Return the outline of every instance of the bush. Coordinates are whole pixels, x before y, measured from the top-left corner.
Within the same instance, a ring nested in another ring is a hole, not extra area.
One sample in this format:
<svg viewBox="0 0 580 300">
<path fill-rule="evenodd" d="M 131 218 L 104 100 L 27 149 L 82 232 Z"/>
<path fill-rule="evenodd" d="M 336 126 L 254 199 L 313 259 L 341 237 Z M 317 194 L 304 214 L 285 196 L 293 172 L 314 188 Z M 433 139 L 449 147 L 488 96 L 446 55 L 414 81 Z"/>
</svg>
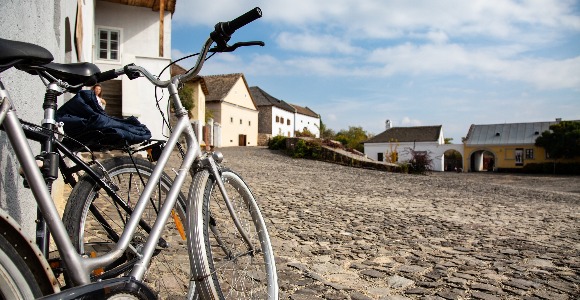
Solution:
<svg viewBox="0 0 580 300">
<path fill-rule="evenodd" d="M 286 149 L 286 137 L 282 136 L 276 136 L 269 140 L 268 144 L 268 148 L 272 150 L 282 150 Z"/>
<path fill-rule="evenodd" d="M 408 169 L 410 173 L 417 174 L 422 174 L 424 175 L 432 171 L 432 160 L 428 152 L 424 151 L 418 151 L 410 150 L 412 157 L 409 161 Z"/>
<path fill-rule="evenodd" d="M 316 159 L 320 157 L 321 156 L 320 152 L 321 148 L 319 144 L 314 142 L 308 141 L 308 142 L 304 140 L 301 139 L 297 141 L 297 142 L 294 149 L 291 154 L 293 158 L 305 158 Z"/>
</svg>

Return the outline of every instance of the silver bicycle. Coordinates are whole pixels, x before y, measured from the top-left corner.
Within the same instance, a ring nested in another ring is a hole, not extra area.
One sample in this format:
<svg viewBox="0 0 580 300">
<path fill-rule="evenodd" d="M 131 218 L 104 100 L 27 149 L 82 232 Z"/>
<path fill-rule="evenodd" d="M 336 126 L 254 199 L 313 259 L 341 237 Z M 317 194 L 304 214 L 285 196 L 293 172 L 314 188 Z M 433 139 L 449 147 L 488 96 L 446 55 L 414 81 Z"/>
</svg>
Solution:
<svg viewBox="0 0 580 300">
<path fill-rule="evenodd" d="M 252 192 L 239 175 L 220 165 L 224 157 L 219 152 L 202 152 L 178 93 L 179 85 L 197 76 L 210 52 L 230 52 L 241 46 L 264 45 L 260 42 L 226 44 L 237 29 L 261 17 L 260 9 L 256 8 L 231 21 L 218 23 L 204 44 L 194 67 L 185 74 L 175 76 L 168 81 L 161 81 L 142 67 L 131 65 L 101 73 L 95 65 L 86 63 L 65 65 L 52 63 L 52 54 L 38 45 L 0 39 L 0 73 L 12 67 L 41 76 L 47 85 L 47 95 L 43 104 L 44 116 L 42 127 L 38 129 L 19 119 L 6 89 L 0 80 L 0 122 L 20 163 L 27 182 L 38 204 L 39 216 L 37 222 L 46 224 L 48 229 L 42 238 L 35 243 L 22 235 L 18 225 L 8 215 L 0 214 L 0 299 L 29 299 L 41 297 L 45 299 L 147 299 L 185 297 L 189 299 L 278 299 L 277 276 L 273 252 L 265 223 Z M 157 87 L 168 89 L 177 121 L 167 141 L 138 149 L 158 150 L 155 164 L 132 156 L 118 157 L 89 165 L 81 161 L 58 139 L 55 117 L 57 95 L 99 82 L 113 79 L 124 74 L 132 79 L 144 77 Z M 58 172 L 61 154 L 75 161 L 83 174 L 74 185 L 61 221 L 50 194 L 50 184 Z M 178 149 L 182 154 L 182 162 L 174 177 L 168 176 L 164 169 L 170 158 Z M 58 259 L 49 261 L 46 247 L 49 230 L 59 251 Z M 34 156 L 26 139 L 43 142 L 42 155 Z M 192 181 L 185 198 L 182 187 L 188 177 Z M 183 151 L 179 142 L 183 136 L 188 150 Z M 59 283 L 56 277 L 62 272 L 66 284 Z M 38 156 L 43 157 L 43 164 L 39 169 Z"/>
</svg>

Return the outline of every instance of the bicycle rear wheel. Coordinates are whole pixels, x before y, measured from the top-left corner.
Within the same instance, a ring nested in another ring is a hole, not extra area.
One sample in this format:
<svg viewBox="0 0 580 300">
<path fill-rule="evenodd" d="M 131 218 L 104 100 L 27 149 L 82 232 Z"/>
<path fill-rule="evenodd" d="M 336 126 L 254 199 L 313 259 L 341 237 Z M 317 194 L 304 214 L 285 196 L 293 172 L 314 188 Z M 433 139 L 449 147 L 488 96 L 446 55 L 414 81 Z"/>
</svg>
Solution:
<svg viewBox="0 0 580 300">
<path fill-rule="evenodd" d="M 41 290 L 33 274 L 24 260 L 12 245 L 7 241 L 1 233 L 0 235 L 0 299 L 34 299 L 43 295 L 42 294 Z"/>
<path fill-rule="evenodd" d="M 65 209 L 63 220 L 80 254 L 98 256 L 109 251 L 118 240 L 130 215 L 121 206 L 125 205 L 132 209 L 138 200 L 153 171 L 154 165 L 142 159 L 134 159 L 135 165 L 129 157 L 117 157 L 101 162 L 116 187 L 116 193 L 122 200 L 120 204 L 115 201 L 88 176 L 84 175 L 72 191 Z M 181 297 L 194 290 L 194 285 L 190 279 L 189 255 L 185 238 L 185 198 L 181 193 L 166 226 L 143 281 L 163 299 Z M 128 274 L 139 257 L 142 247 L 149 236 L 143 226 L 139 226 L 128 249 L 122 257 L 109 266 L 93 271 L 92 280 L 105 279 Z M 152 227 L 160 207 L 164 202 L 172 181 L 164 172 L 140 220 Z"/>
<path fill-rule="evenodd" d="M 278 299 L 277 277 L 273 252 L 266 226 L 255 199 L 247 185 L 240 176 L 228 169 L 223 169 L 221 175 L 228 195 L 243 229 L 246 233 L 254 250 L 252 252 L 236 227 L 214 178 L 205 170 L 196 174 L 188 199 L 190 207 L 194 207 L 190 213 L 194 214 L 190 220 L 189 227 L 194 229 L 192 239 L 194 271 L 198 279 L 198 292 L 203 299 Z"/>
</svg>

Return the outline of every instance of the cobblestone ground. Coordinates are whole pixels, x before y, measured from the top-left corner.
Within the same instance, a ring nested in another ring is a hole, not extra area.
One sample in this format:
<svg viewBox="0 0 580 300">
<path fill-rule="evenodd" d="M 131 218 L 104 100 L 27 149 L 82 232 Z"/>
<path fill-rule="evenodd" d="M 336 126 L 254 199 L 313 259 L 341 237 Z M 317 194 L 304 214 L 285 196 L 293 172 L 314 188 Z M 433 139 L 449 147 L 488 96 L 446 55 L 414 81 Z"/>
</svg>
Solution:
<svg viewBox="0 0 580 300">
<path fill-rule="evenodd" d="M 397 174 L 351 168 L 317 161 L 292 159 L 276 151 L 254 147 L 250 148 L 224 148 L 225 164 L 242 175 L 256 194 L 268 224 L 277 261 L 281 299 L 501 299 L 580 299 L 580 177 L 552 177 L 470 173 L 464 174 L 434 173 L 428 176 Z"/>
</svg>

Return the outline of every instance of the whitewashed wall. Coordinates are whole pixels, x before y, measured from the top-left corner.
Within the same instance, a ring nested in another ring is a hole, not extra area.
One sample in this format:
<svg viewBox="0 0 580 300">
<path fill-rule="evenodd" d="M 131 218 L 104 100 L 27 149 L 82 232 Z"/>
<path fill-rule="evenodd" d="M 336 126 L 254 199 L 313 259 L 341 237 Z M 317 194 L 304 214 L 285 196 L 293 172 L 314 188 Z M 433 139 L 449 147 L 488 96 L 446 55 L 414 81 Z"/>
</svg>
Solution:
<svg viewBox="0 0 580 300">
<path fill-rule="evenodd" d="M 275 106 L 272 106 L 272 135 L 274 136 L 279 135 L 287 137 L 294 137 L 294 113 L 279 108 Z M 276 122 L 276 117 L 280 118 L 284 118 L 284 122 L 282 124 L 280 121 Z M 290 125 L 288 125 L 288 120 L 290 120 Z"/>
<path fill-rule="evenodd" d="M 433 160 L 432 167 L 433 171 L 444 171 L 444 153 L 449 150 L 457 150 L 463 157 L 463 144 L 444 144 L 437 142 L 420 142 L 414 143 L 411 142 L 407 143 L 397 143 L 396 148 L 394 143 L 380 143 L 364 144 L 364 152 L 366 156 L 374 160 L 378 160 L 378 153 L 382 153 L 385 157 L 385 152 L 389 151 L 390 152 L 395 148 L 399 154 L 398 157 L 399 158 L 398 162 L 408 161 L 411 157 L 411 153 L 408 149 L 415 149 L 415 151 L 427 151 Z"/>
<path fill-rule="evenodd" d="M 71 37 L 74 40 L 77 8 L 77 0 L 21 0 L 19 1 L 2 1 L 0 5 L 0 17 L 1 38 L 27 42 L 39 45 L 47 49 L 53 54 L 55 62 L 65 63 L 65 31 L 66 17 L 69 21 Z M 18 222 L 22 225 L 26 234 L 33 236 L 34 232 L 34 219 L 36 215 L 36 204 L 30 190 L 22 188 L 22 180 L 17 173 L 19 165 L 5 134 L 0 131 L 0 208 L 8 212 Z M 38 78 L 17 70 L 12 69 L 2 73 L 0 78 L 7 89 L 21 118 L 30 122 L 39 123 L 43 117 L 42 108 L 45 87 Z M 94 0 L 83 0 L 82 4 L 84 31 L 89 33 L 83 36 L 90 41 L 83 41 L 83 45 L 90 47 L 92 36 L 93 11 Z M 72 39 L 73 53 L 70 57 L 72 62 L 76 62 L 77 58 L 74 48 L 74 41 Z M 35 142 L 31 147 L 36 155 L 41 148 Z M 89 57 L 83 55 L 80 61 L 90 61 Z M 61 96 L 58 103 L 62 105 L 64 98 L 69 96 Z"/>
<path fill-rule="evenodd" d="M 95 29 L 95 43 L 99 42 L 96 35 L 99 27 L 116 29 L 121 30 L 120 61 L 106 61 L 96 59 L 96 43 L 93 47 L 93 54 L 96 63 L 102 71 L 117 68 L 132 63 L 144 67 L 154 75 L 158 75 L 163 68 L 170 63 L 171 41 L 171 12 L 165 12 L 164 25 L 164 56 L 159 58 L 159 13 L 151 10 L 150 8 L 136 7 L 106 2 L 98 1 L 96 6 Z M 163 139 L 168 130 L 162 126 L 163 122 L 160 114 L 155 105 L 154 88 L 146 79 L 140 78 L 132 81 L 123 75 L 122 79 L 122 95 L 123 99 L 122 112 L 123 116 L 135 116 L 151 130 L 153 139 Z M 165 112 L 169 94 L 165 91 L 165 99 L 159 103 Z M 169 68 L 160 79 L 167 81 L 170 77 Z"/>
<path fill-rule="evenodd" d="M 295 130 L 298 131 L 302 131 L 306 127 L 310 132 L 314 133 L 316 137 L 320 137 L 320 129 L 319 131 L 320 123 L 320 119 L 296 113 L 295 116 Z"/>
</svg>

